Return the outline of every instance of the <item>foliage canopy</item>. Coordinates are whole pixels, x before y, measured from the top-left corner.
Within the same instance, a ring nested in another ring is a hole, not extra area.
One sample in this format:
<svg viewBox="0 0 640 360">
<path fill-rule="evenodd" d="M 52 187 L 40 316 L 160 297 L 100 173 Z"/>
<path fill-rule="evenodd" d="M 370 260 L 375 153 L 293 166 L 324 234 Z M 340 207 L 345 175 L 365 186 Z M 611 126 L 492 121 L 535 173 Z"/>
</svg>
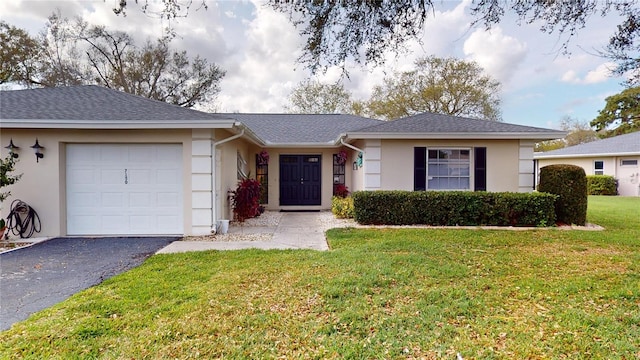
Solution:
<svg viewBox="0 0 640 360">
<path fill-rule="evenodd" d="M 391 120 L 424 112 L 429 112 L 499 121 L 501 119 L 499 91 L 501 86 L 499 82 L 486 75 L 483 70 L 477 63 L 453 58 L 425 57 L 416 61 L 414 70 L 395 74 L 385 78 L 383 86 L 376 86 L 367 107 L 373 116 Z"/>
<path fill-rule="evenodd" d="M 598 116 L 589 124 L 606 137 L 614 136 L 637 131 L 640 131 L 640 87 L 632 87 L 622 91 L 621 93 L 607 97 L 605 107 L 599 112 Z"/>
<path fill-rule="evenodd" d="M 171 37 L 166 37 L 153 41 L 149 40 L 141 46 L 136 45 L 131 35 L 124 32 L 91 25 L 81 18 L 71 20 L 64 18 L 57 12 L 50 16 L 45 29 L 38 38 L 32 38 L 25 31 L 4 23 L 0 23 L 0 39 L 9 39 L 8 46 L 2 46 L 2 67 L 0 71 L 0 82 L 16 82 L 30 87 L 35 86 L 49 87 L 88 84 L 95 84 L 137 95 L 186 107 L 191 107 L 209 102 L 219 93 L 219 82 L 226 73 L 217 66 L 198 56 L 192 58 L 184 51 L 175 51 L 170 48 Z"/>
</svg>

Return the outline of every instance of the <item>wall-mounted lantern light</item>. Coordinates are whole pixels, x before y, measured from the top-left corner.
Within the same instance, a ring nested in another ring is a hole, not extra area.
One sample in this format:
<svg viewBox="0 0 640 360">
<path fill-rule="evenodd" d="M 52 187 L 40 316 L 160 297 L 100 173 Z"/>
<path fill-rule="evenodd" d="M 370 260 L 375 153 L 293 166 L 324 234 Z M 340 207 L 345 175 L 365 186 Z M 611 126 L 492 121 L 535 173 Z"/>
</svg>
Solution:
<svg viewBox="0 0 640 360">
<path fill-rule="evenodd" d="M 354 161 L 352 167 L 353 170 L 357 170 L 358 169 L 358 165 L 357 162 Z"/>
<path fill-rule="evenodd" d="M 37 162 L 44 157 L 44 155 L 41 151 L 45 148 L 44 147 L 40 145 L 37 138 L 35 144 L 30 148 L 33 148 L 35 152 L 35 157 L 36 155 Z"/>
<path fill-rule="evenodd" d="M 5 147 L 5 148 L 9 150 L 9 154 L 14 158 L 18 158 L 19 156 L 20 155 L 15 152 L 20 148 L 14 144 L 11 137 L 10 143 L 9 145 Z"/>
</svg>

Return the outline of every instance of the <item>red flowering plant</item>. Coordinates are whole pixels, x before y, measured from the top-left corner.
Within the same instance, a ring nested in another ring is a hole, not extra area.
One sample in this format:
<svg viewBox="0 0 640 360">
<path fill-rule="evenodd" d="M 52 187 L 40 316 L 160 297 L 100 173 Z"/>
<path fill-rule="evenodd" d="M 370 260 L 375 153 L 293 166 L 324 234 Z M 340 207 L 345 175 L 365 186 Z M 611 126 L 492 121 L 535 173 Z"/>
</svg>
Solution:
<svg viewBox="0 0 640 360">
<path fill-rule="evenodd" d="M 261 214 L 259 201 L 260 197 L 261 186 L 260 182 L 254 179 L 245 179 L 240 181 L 236 190 L 232 192 L 232 199 L 233 211 L 235 218 L 238 222 L 243 222 L 247 219 L 255 217 Z"/>
<path fill-rule="evenodd" d="M 343 184 L 339 184 L 335 186 L 334 195 L 338 197 L 345 198 L 348 196 L 349 196 L 350 192 L 347 187 Z"/>
<path fill-rule="evenodd" d="M 337 155 L 337 164 L 339 165 L 343 165 L 346 163 L 347 157 L 347 152 L 344 150 L 340 150 Z"/>
<path fill-rule="evenodd" d="M 267 165 L 269 161 L 269 155 L 267 151 L 265 150 L 263 150 L 259 153 L 258 158 L 258 165 Z"/>
</svg>

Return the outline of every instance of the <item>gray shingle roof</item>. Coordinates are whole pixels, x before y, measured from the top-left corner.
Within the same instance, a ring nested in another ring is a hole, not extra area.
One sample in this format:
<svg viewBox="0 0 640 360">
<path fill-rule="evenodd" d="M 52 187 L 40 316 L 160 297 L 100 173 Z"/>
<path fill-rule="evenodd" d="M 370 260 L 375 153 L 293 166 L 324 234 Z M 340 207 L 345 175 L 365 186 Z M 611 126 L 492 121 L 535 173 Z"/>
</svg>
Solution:
<svg viewBox="0 0 640 360">
<path fill-rule="evenodd" d="M 359 129 L 354 133 L 530 133 L 551 132 L 555 131 L 549 129 L 519 125 L 507 123 L 439 114 L 427 112 L 383 123 L 373 126 Z"/>
<path fill-rule="evenodd" d="M 595 155 L 636 154 L 640 155 L 640 131 L 636 132 L 617 136 L 577 145 L 547 152 L 537 153 L 533 156 L 536 158 L 559 157 L 565 157 L 584 156 Z"/>
<path fill-rule="evenodd" d="M 256 135 L 269 144 L 292 144 L 335 143 L 340 135 L 351 130 L 383 123 L 384 121 L 371 119 L 352 115 L 336 114 L 259 114 L 232 113 L 219 115 L 235 119 L 241 122 L 251 129 Z"/>
<path fill-rule="evenodd" d="M 94 85 L 78 86 L 6 91 L 0 91 L 0 119 L 21 120 L 85 120 L 94 121 L 114 120 L 118 121 L 132 120 L 156 122 L 160 121 L 207 120 L 225 119 L 215 115 L 186 108 Z"/>
<path fill-rule="evenodd" d="M 429 113 L 424 113 L 389 122 L 356 116 L 339 114 L 210 114 L 94 85 L 6 91 L 0 91 L 0 119 L 14 127 L 23 126 L 29 122 L 38 126 L 57 127 L 76 127 L 80 124 L 86 128 L 100 128 L 110 121 L 117 126 L 134 126 L 141 124 L 147 128 L 168 128 L 172 126 L 223 127 L 230 127 L 235 120 L 243 123 L 258 137 L 257 141 L 273 146 L 301 144 L 318 145 L 335 145 L 341 134 L 371 134 L 390 137 L 418 134 L 468 134 L 472 136 L 480 134 L 498 138 L 506 134 L 516 138 L 522 137 L 537 138 L 558 138 L 561 132 L 541 128 Z"/>
</svg>

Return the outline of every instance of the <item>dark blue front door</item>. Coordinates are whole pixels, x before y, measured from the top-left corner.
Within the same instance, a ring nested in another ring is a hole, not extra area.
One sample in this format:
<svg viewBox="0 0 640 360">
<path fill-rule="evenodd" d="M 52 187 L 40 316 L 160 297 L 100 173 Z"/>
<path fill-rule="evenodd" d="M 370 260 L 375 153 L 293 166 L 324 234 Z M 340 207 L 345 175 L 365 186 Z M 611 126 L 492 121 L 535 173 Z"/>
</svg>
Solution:
<svg viewBox="0 0 640 360">
<path fill-rule="evenodd" d="M 280 205 L 321 205 L 321 155 L 280 155 Z"/>
</svg>

